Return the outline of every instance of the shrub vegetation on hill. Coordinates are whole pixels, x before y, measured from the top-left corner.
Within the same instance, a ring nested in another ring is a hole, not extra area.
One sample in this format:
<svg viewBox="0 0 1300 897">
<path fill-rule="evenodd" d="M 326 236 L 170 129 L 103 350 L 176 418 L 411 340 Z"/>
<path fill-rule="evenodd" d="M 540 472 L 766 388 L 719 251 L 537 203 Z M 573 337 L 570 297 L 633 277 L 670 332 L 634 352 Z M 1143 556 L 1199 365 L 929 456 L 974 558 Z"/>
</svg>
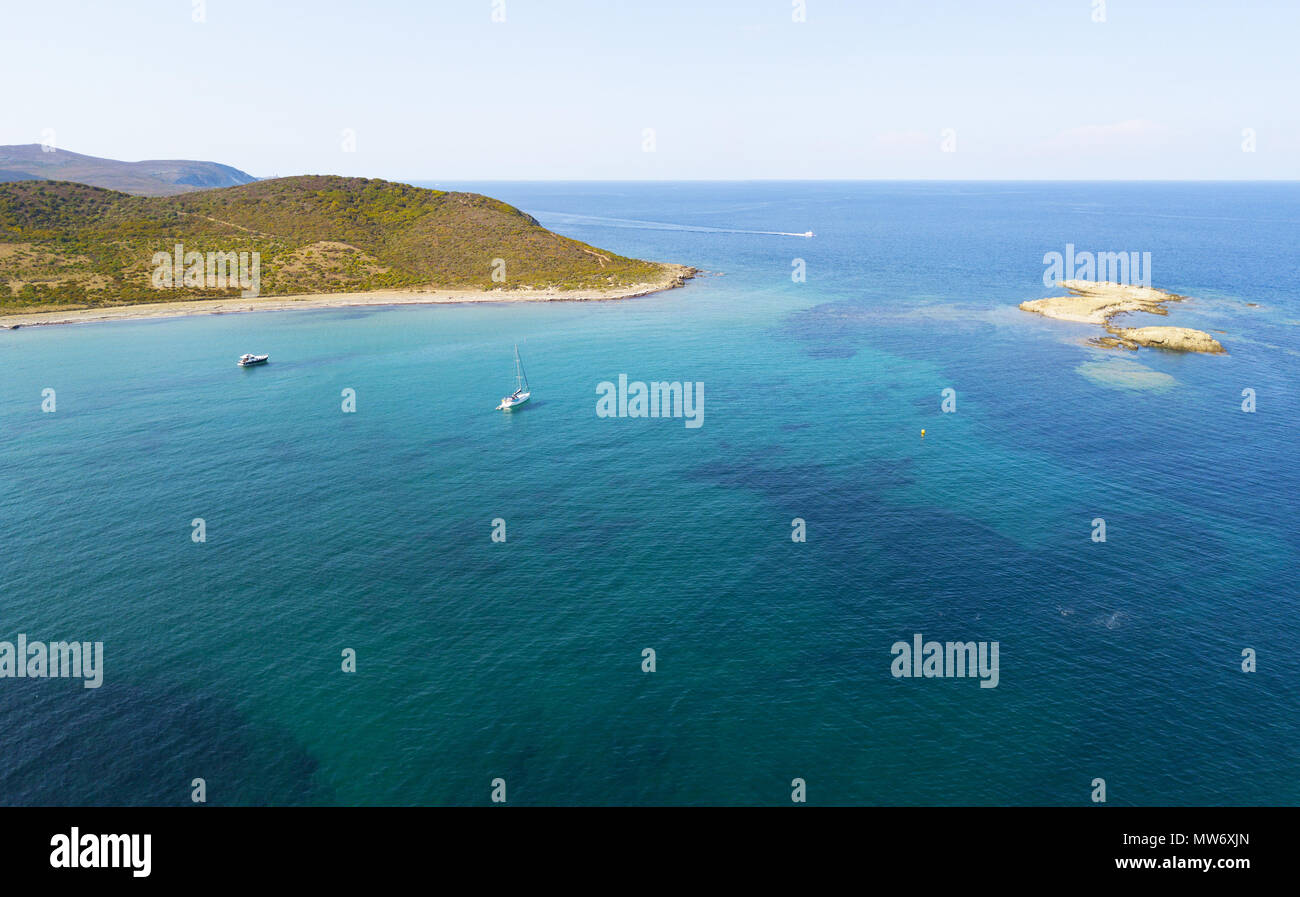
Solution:
<svg viewBox="0 0 1300 897">
<path fill-rule="evenodd" d="M 70 182 L 28 181 L 0 184 L 0 312 L 182 300 L 239 295 L 239 288 L 181 287 L 160 290 L 153 285 L 154 253 L 172 253 L 177 243 L 187 252 L 260 253 L 260 293 L 265 296 L 418 287 L 470 289 L 574 289 L 617 288 L 656 281 L 664 277 L 664 265 L 622 257 L 548 231 L 533 218 L 500 201 L 476 194 L 430 190 L 382 180 L 304 175 L 169 197 L 141 197 Z"/>
</svg>

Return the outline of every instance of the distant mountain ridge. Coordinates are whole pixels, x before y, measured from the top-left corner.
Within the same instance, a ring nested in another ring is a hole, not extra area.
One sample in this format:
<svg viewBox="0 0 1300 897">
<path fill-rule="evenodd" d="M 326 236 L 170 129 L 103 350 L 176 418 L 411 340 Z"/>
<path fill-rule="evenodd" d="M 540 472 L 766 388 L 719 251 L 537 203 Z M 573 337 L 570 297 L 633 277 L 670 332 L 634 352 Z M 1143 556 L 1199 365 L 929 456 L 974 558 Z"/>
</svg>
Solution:
<svg viewBox="0 0 1300 897">
<path fill-rule="evenodd" d="M 61 149 L 47 150 L 38 144 L 0 146 L 0 182 L 31 180 L 69 181 L 141 196 L 169 196 L 209 189 L 238 186 L 254 182 L 256 178 L 236 168 L 215 162 L 188 160 L 151 160 L 128 162 L 90 156 Z"/>
</svg>

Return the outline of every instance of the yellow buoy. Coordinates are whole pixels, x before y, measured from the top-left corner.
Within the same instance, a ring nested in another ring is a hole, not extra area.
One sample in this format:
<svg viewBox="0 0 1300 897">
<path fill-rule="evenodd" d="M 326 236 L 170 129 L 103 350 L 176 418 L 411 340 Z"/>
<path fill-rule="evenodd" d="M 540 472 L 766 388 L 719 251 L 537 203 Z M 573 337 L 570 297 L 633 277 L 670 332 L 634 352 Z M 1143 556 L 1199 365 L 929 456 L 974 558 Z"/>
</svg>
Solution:
<svg viewBox="0 0 1300 897">
<path fill-rule="evenodd" d="M 924 437 L 926 433 L 925 429 L 922 429 L 921 432 L 922 439 Z"/>
</svg>

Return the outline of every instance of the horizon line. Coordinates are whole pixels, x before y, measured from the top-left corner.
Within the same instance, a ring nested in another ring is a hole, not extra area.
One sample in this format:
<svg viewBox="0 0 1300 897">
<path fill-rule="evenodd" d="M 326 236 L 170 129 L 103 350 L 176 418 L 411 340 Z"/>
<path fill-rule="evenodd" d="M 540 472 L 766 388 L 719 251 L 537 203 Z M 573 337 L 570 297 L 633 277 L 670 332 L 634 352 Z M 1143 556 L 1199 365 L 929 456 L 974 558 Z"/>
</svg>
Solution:
<svg viewBox="0 0 1300 897">
<path fill-rule="evenodd" d="M 401 178 L 406 183 L 417 181 L 432 182 L 529 183 L 746 183 L 764 182 L 783 183 L 1062 183 L 1245 183 L 1300 184 L 1300 178 L 963 178 L 932 178 L 924 177 L 868 178 L 844 177 L 810 178 L 767 177 L 755 178 L 591 178 L 463 177 L 433 178 Z M 270 180 L 301 175 L 278 175 L 257 178 L 259 180 Z M 338 175 L 342 177 L 367 177 L 363 175 Z"/>
</svg>

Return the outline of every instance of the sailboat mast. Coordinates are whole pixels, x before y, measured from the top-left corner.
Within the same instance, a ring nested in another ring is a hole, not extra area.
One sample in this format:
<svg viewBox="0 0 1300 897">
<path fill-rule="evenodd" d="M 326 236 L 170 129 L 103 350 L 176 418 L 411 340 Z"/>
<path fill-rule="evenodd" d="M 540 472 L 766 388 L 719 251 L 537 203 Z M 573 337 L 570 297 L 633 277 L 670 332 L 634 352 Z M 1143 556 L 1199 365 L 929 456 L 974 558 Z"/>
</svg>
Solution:
<svg viewBox="0 0 1300 897">
<path fill-rule="evenodd" d="M 523 389 L 527 382 L 527 379 L 522 367 L 522 363 L 518 352 L 517 343 L 515 346 L 515 356 L 517 371 L 517 388 Z"/>
</svg>

